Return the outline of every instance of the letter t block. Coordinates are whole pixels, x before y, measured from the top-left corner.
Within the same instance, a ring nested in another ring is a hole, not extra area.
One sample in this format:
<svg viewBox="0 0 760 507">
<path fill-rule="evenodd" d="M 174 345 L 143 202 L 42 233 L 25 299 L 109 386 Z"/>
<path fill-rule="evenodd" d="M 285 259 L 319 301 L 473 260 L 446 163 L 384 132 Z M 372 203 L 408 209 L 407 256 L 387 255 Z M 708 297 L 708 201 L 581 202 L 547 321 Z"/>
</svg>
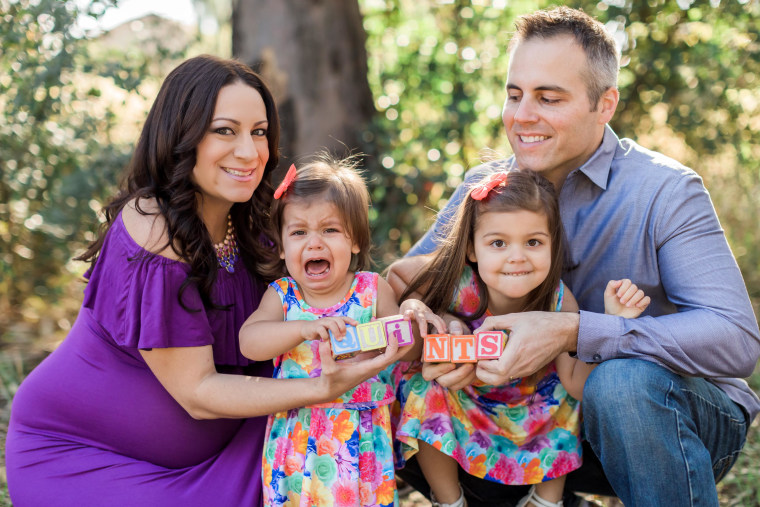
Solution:
<svg viewBox="0 0 760 507">
<path fill-rule="evenodd" d="M 458 363 L 476 362 L 476 335 L 451 335 L 451 351 L 452 357 L 451 362 Z"/>
</svg>

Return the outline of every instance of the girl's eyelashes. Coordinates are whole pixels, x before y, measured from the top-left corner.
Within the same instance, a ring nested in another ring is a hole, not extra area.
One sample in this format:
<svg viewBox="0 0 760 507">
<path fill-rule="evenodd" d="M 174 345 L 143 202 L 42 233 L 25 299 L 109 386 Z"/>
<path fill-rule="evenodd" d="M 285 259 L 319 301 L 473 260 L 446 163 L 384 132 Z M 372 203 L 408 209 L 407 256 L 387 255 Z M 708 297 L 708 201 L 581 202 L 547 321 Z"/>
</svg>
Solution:
<svg viewBox="0 0 760 507">
<path fill-rule="evenodd" d="M 536 239 L 529 239 L 526 244 L 531 247 L 534 247 L 539 246 L 543 243 L 540 240 Z"/>
<path fill-rule="evenodd" d="M 504 247 L 506 244 L 503 240 L 499 239 L 498 239 L 491 242 L 491 245 L 495 247 L 500 248 Z"/>
</svg>

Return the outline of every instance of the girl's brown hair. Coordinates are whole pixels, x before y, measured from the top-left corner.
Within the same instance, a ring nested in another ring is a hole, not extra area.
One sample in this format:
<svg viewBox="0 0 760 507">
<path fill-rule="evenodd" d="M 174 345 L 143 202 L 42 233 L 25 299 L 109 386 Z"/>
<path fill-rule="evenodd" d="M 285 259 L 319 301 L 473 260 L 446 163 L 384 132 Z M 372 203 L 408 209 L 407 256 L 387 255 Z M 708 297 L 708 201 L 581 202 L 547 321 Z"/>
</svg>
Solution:
<svg viewBox="0 0 760 507">
<path fill-rule="evenodd" d="M 533 171 L 525 170 L 510 170 L 506 182 L 494 188 L 481 200 L 476 200 L 471 197 L 472 190 L 486 181 L 490 175 L 471 188 L 460 205 L 443 241 L 427 268 L 412 280 L 400 299 L 404 300 L 415 292 L 424 294 L 422 300 L 436 313 L 448 312 L 466 264 L 472 267 L 479 290 L 480 302 L 478 309 L 471 315 L 454 314 L 470 322 L 482 317 L 488 306 L 488 294 L 486 286 L 478 275 L 477 264 L 468 260 L 467 253 L 473 250 L 474 232 L 479 218 L 487 212 L 507 212 L 525 210 L 543 214 L 547 217 L 551 241 L 551 266 L 546 279 L 529 294 L 521 311 L 553 311 L 554 292 L 560 281 L 563 253 L 563 232 L 555 188 L 548 180 Z"/>
<path fill-rule="evenodd" d="M 310 201 L 321 199 L 333 204 L 337 209 L 349 237 L 360 249 L 359 254 L 352 254 L 351 271 L 367 270 L 371 263 L 371 246 L 369 220 L 369 193 L 365 183 L 358 169 L 359 155 L 337 158 L 326 152 L 321 152 L 310 162 L 298 168 L 295 179 L 287 188 L 282 197 L 273 201 L 271 210 L 270 233 L 278 250 L 283 251 L 282 232 L 284 211 L 288 204 L 301 200 Z M 283 276 L 286 272 L 284 260 L 280 259 L 267 267 L 272 277 Z"/>
</svg>

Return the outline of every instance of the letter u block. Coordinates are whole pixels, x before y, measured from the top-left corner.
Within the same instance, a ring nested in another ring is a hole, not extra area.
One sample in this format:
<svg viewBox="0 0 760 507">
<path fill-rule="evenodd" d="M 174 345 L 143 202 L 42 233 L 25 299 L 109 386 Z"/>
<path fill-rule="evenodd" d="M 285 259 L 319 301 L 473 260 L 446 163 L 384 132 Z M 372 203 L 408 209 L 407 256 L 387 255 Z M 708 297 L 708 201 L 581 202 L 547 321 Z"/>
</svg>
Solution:
<svg viewBox="0 0 760 507">
<path fill-rule="evenodd" d="M 380 319 L 384 324 L 386 338 L 390 338 L 391 336 L 395 336 L 398 342 L 399 347 L 414 344 L 414 339 L 413 330 L 411 321 L 404 320 L 404 318 L 400 315 L 396 315 L 391 317 L 387 317 Z"/>
<path fill-rule="evenodd" d="M 361 351 L 366 351 L 384 348 L 387 344 L 383 322 L 379 321 L 373 321 L 368 323 L 360 324 L 356 327 Z"/>
<path fill-rule="evenodd" d="M 477 362 L 476 351 L 476 335 L 451 335 L 451 361 L 455 363 Z"/>
<path fill-rule="evenodd" d="M 477 359 L 498 359 L 501 355 L 505 342 L 505 332 L 498 330 L 494 330 L 492 331 L 482 331 L 477 333 L 477 342 L 476 346 L 477 350 L 476 355 Z"/>
<path fill-rule="evenodd" d="M 451 352 L 450 335 L 446 334 L 434 334 L 424 337 L 424 343 L 423 360 L 426 362 L 451 362 Z"/>
<path fill-rule="evenodd" d="M 357 333 L 356 328 L 353 326 L 346 325 L 346 334 L 342 340 L 337 340 L 331 331 L 330 334 L 330 338 L 333 357 L 337 360 L 349 358 L 354 356 L 361 350 Z"/>
</svg>

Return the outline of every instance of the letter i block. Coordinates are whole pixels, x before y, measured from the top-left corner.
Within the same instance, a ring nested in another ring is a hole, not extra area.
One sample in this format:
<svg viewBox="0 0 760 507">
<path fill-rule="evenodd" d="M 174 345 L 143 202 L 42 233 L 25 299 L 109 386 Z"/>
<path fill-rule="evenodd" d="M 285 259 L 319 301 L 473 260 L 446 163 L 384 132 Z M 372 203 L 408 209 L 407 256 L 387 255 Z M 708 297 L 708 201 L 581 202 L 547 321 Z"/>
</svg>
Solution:
<svg viewBox="0 0 760 507">
<path fill-rule="evenodd" d="M 337 340 L 331 331 L 330 334 L 330 338 L 333 356 L 337 360 L 349 358 L 354 356 L 361 350 L 356 329 L 354 326 L 346 326 L 346 334 L 342 340 Z"/>
<path fill-rule="evenodd" d="M 476 354 L 478 359 L 497 359 L 501 356 L 505 343 L 505 332 L 498 330 L 494 330 L 492 331 L 482 331 L 477 333 L 477 337 L 476 344 L 477 350 Z"/>
<path fill-rule="evenodd" d="M 360 346 L 362 351 L 366 351 L 384 348 L 387 344 L 383 322 L 379 321 L 373 321 L 368 323 L 360 324 L 357 327 L 357 332 Z"/>
<path fill-rule="evenodd" d="M 400 315 L 390 317 L 386 317 L 379 320 L 384 323 L 385 332 L 387 338 L 395 336 L 398 342 L 398 347 L 414 344 L 414 339 L 413 330 L 411 321 L 404 320 L 404 318 Z"/>
<path fill-rule="evenodd" d="M 451 362 L 451 354 L 450 335 L 446 334 L 434 334 L 424 337 L 424 343 L 423 360 L 426 362 Z"/>
<path fill-rule="evenodd" d="M 452 362 L 457 363 L 477 362 L 476 351 L 476 335 L 451 335 L 451 348 Z"/>
</svg>

